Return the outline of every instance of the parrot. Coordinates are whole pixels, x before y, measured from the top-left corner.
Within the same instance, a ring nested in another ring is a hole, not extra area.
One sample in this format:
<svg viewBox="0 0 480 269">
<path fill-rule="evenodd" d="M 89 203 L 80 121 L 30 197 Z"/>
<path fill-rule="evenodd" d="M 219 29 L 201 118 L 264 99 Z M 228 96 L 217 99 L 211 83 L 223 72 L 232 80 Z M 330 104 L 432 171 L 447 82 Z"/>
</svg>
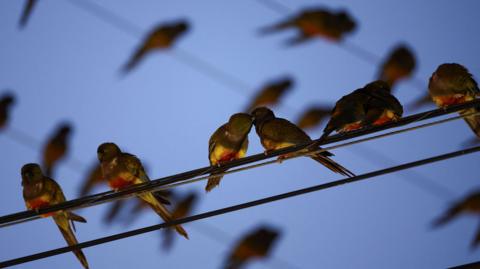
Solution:
<svg viewBox="0 0 480 269">
<path fill-rule="evenodd" d="M 95 186 L 107 182 L 102 178 L 102 174 L 101 167 L 98 163 L 95 163 L 91 168 L 89 172 L 87 177 L 85 178 L 81 187 L 80 190 L 79 196 L 82 197 L 88 195 Z"/>
<path fill-rule="evenodd" d="M 135 184 L 138 184 L 151 181 L 146 173 L 140 160 L 135 156 L 121 151 L 117 145 L 113 143 L 108 142 L 100 145 L 97 150 L 98 158 L 101 165 L 103 178 L 107 180 L 109 185 L 113 190 L 117 191 Z M 164 198 L 151 192 L 147 192 L 136 195 L 149 205 L 166 223 L 172 220 L 172 215 L 163 204 L 169 202 Z M 178 233 L 188 239 L 188 235 L 181 225 L 175 225 L 175 228 Z"/>
<path fill-rule="evenodd" d="M 356 28 L 356 24 L 352 17 L 345 11 L 334 12 L 327 9 L 319 8 L 307 9 L 302 11 L 299 15 L 286 19 L 286 20 L 276 24 L 262 29 L 261 33 L 265 34 L 291 28 L 296 28 L 299 30 L 299 34 L 295 37 L 287 42 L 288 45 L 294 45 L 305 42 L 316 36 L 321 37 L 334 42 L 339 42 L 343 39 L 345 34 L 352 32 Z"/>
<path fill-rule="evenodd" d="M 39 165 L 34 163 L 30 163 L 24 165 L 21 169 L 23 192 L 23 196 L 26 206 L 30 210 L 34 210 L 38 211 L 39 209 L 65 202 L 66 200 L 61 188 L 56 181 L 44 175 Z M 86 220 L 82 217 L 71 212 L 60 211 L 42 215 L 42 217 L 52 217 L 69 246 L 79 244 L 74 234 L 74 229 L 73 222 L 79 222 L 86 223 Z M 89 267 L 87 260 L 81 249 L 74 249 L 73 252 L 84 268 L 88 269 Z"/>
<path fill-rule="evenodd" d="M 231 116 L 228 122 L 219 127 L 212 135 L 209 140 L 209 157 L 210 165 L 214 166 L 215 165 L 219 166 L 224 163 L 244 157 L 248 148 L 248 135 L 252 127 L 252 116 L 245 113 L 238 113 Z M 223 176 L 212 174 L 209 178 L 205 189 L 208 193 L 210 191 L 218 185 Z M 225 169 L 220 172 L 226 171 Z"/>
<path fill-rule="evenodd" d="M 4 129 L 6 127 L 10 117 L 9 115 L 10 113 L 10 108 L 15 102 L 15 97 L 11 94 L 7 93 L 2 96 L 0 100 L 0 130 Z"/>
<path fill-rule="evenodd" d="M 415 68 L 416 64 L 415 57 L 411 49 L 404 45 L 400 45 L 395 47 L 382 64 L 378 74 L 378 79 L 386 82 L 392 87 L 399 81 L 406 78 L 410 77 Z"/>
<path fill-rule="evenodd" d="M 250 113 L 253 109 L 259 106 L 263 106 L 276 105 L 281 97 L 291 89 L 293 83 L 292 79 L 287 77 L 274 82 L 268 84 L 258 91 L 252 102 L 247 106 L 246 113 Z"/>
<path fill-rule="evenodd" d="M 237 269 L 243 267 L 244 263 L 253 258 L 266 258 L 269 254 L 279 235 L 279 232 L 271 228 L 266 226 L 262 226 L 247 234 L 238 242 L 229 255 L 225 263 L 223 268 L 228 269 Z"/>
<path fill-rule="evenodd" d="M 377 80 L 368 84 L 362 88 L 358 89 L 347 95 L 342 97 L 336 104 L 332 112 L 332 115 L 323 132 L 324 133 L 320 139 L 319 143 L 325 139 L 330 134 L 334 131 L 342 133 L 359 129 L 365 126 L 379 126 L 400 119 L 403 113 L 403 108 L 399 101 L 394 96 L 390 94 L 390 88 L 389 84 L 381 80 Z"/>
<path fill-rule="evenodd" d="M 172 218 L 175 219 L 179 219 L 189 216 L 198 198 L 196 192 L 191 192 L 193 193 L 188 194 L 184 199 L 180 200 L 173 210 L 172 213 Z M 173 241 L 172 230 L 168 228 L 163 230 L 164 238 L 163 245 L 164 249 L 170 249 L 172 245 Z"/>
<path fill-rule="evenodd" d="M 477 83 L 467 69 L 462 65 L 455 63 L 447 63 L 439 66 L 429 79 L 428 87 L 430 96 L 434 102 L 439 107 L 444 108 L 450 105 L 459 104 L 474 100 L 480 93 Z M 463 117 L 477 137 L 480 138 L 480 114 Z M 480 108 L 474 107 L 475 108 L 465 109 L 459 113 L 463 115 L 480 112 Z"/>
<path fill-rule="evenodd" d="M 22 13 L 21 17 L 19 21 L 19 28 L 24 28 L 26 25 L 37 2 L 37 0 L 27 0 L 25 4 L 24 9 Z"/>
<path fill-rule="evenodd" d="M 301 116 L 297 122 L 298 127 L 305 129 L 313 128 L 319 125 L 322 121 L 322 120 L 328 116 L 331 110 L 331 107 L 330 109 L 325 106 L 312 106 L 308 108 L 307 108 Z"/>
<path fill-rule="evenodd" d="M 163 24 L 156 27 L 153 31 L 149 33 L 147 37 L 143 42 L 140 47 L 138 47 L 134 54 L 123 68 L 123 72 L 127 73 L 133 69 L 143 58 L 148 52 L 155 50 L 162 50 L 170 48 L 178 38 L 182 35 L 189 29 L 189 25 L 187 21 L 182 20 L 177 22 L 167 24 Z"/>
<path fill-rule="evenodd" d="M 45 170 L 47 176 L 52 176 L 53 170 L 58 161 L 64 158 L 68 150 L 68 142 L 72 129 L 71 125 L 67 123 L 62 123 L 57 129 L 53 135 L 48 141 L 44 147 L 43 152 L 43 167 Z"/>
<path fill-rule="evenodd" d="M 254 117 L 253 123 L 263 146 L 266 150 L 266 154 L 270 151 L 279 149 L 299 144 L 307 143 L 312 141 L 310 137 L 301 129 L 296 125 L 285 119 L 275 117 L 274 112 L 265 107 L 260 107 L 255 109 L 252 113 L 253 119 Z M 334 156 L 328 150 L 311 156 L 310 157 L 334 172 L 339 173 L 345 176 L 354 176 L 354 174 L 328 157 Z M 280 156 L 279 159 L 280 160 L 289 156 Z"/>
<path fill-rule="evenodd" d="M 455 203 L 441 216 L 434 221 L 433 226 L 438 227 L 444 225 L 460 215 L 461 214 L 468 213 L 477 214 L 480 218 L 480 190 L 477 190 L 468 195 L 462 200 Z M 472 243 L 472 247 L 476 247 L 480 242 L 480 226 Z"/>
</svg>

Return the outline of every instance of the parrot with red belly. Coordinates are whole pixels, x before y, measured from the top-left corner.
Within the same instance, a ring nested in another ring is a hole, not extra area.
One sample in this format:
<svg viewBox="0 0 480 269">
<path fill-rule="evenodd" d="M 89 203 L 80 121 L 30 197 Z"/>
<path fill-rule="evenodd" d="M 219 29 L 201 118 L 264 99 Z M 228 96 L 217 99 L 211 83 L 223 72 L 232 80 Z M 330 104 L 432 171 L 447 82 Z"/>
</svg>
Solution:
<svg viewBox="0 0 480 269">
<path fill-rule="evenodd" d="M 265 107 L 258 107 L 251 113 L 254 118 L 254 123 L 256 131 L 266 152 L 275 150 L 300 144 L 304 144 L 312 141 L 310 137 L 301 129 L 296 125 L 285 119 L 275 117 L 274 113 L 269 109 Z M 334 155 L 328 151 L 324 151 L 311 156 L 310 157 L 334 172 L 347 176 L 354 176 L 354 174 L 344 167 L 329 158 L 329 157 Z M 289 153 L 288 155 L 279 157 L 280 160 L 291 155 Z M 322 149 L 318 147 L 315 149 Z"/>
<path fill-rule="evenodd" d="M 97 154 L 101 165 L 103 178 L 108 181 L 109 186 L 114 190 L 117 191 L 130 186 L 143 183 L 150 181 L 140 160 L 136 156 L 122 152 L 116 144 L 112 143 L 102 143 L 97 150 Z M 145 202 L 166 222 L 173 221 L 172 215 L 163 204 L 169 202 L 151 192 L 147 192 L 136 195 Z M 181 225 L 175 225 L 174 227 L 178 233 L 188 239 L 188 235 Z"/>
<path fill-rule="evenodd" d="M 43 150 L 43 167 L 47 176 L 52 176 L 53 170 L 56 164 L 62 159 L 63 159 L 68 151 L 68 144 L 72 129 L 70 125 L 71 124 L 63 123 L 58 128 L 55 132 L 52 137 L 50 137 L 45 146 Z"/>
<path fill-rule="evenodd" d="M 270 33 L 290 28 L 294 28 L 298 29 L 299 33 L 296 37 L 288 41 L 289 46 L 301 43 L 316 37 L 322 37 L 334 42 L 338 42 L 342 40 L 346 34 L 350 33 L 356 28 L 356 24 L 352 17 L 345 11 L 334 12 L 327 9 L 306 9 L 298 15 L 287 19 L 287 20 L 261 30 L 262 33 Z"/>
<path fill-rule="evenodd" d="M 11 106 L 15 103 L 15 97 L 11 94 L 6 93 L 8 94 L 3 95 L 1 99 L 0 100 L 0 130 L 4 129 L 6 127 L 10 117 L 10 110 Z"/>
<path fill-rule="evenodd" d="M 415 57 L 412 51 L 406 46 L 401 45 L 394 48 L 382 65 L 379 72 L 378 79 L 386 82 L 392 87 L 399 81 L 403 79 L 407 78 L 411 75 L 415 68 L 416 64 Z"/>
<path fill-rule="evenodd" d="M 220 165 L 227 162 L 244 157 L 248 147 L 248 135 L 252 126 L 252 118 L 249 114 L 243 113 L 238 113 L 231 116 L 228 122 L 224 124 L 215 131 L 209 140 L 209 157 L 210 165 Z M 212 174 L 209 178 L 205 189 L 208 193 L 210 191 L 218 185 L 223 176 Z M 226 171 L 225 169 L 220 172 Z"/>
<path fill-rule="evenodd" d="M 148 34 L 147 38 L 143 41 L 142 45 L 138 48 L 130 59 L 124 67 L 123 70 L 126 73 L 132 70 L 143 58 L 146 54 L 154 50 L 162 50 L 170 48 L 178 38 L 188 30 L 189 26 L 188 22 L 184 21 L 181 21 L 173 23 L 158 25 L 152 32 Z"/>
<path fill-rule="evenodd" d="M 23 192 L 23 196 L 26 206 L 30 210 L 39 210 L 39 209 L 55 205 L 67 201 L 60 186 L 52 179 L 43 175 L 40 165 L 31 163 L 23 166 L 21 170 Z M 71 212 L 60 211 L 42 215 L 42 217 L 52 217 L 69 246 L 78 244 L 78 242 L 74 235 L 73 230 L 74 230 L 73 221 L 86 223 L 86 220 L 82 217 Z M 72 251 L 85 269 L 89 268 L 87 260 L 81 249 L 75 249 Z"/>
<path fill-rule="evenodd" d="M 250 113 L 253 109 L 259 106 L 265 106 L 276 105 L 279 101 L 291 88 L 293 84 L 293 80 L 289 78 L 285 78 L 274 82 L 269 83 L 262 88 L 253 99 L 253 101 L 247 106 L 246 113 Z"/>
<path fill-rule="evenodd" d="M 443 108 L 450 105 L 459 104 L 474 100 L 480 93 L 477 83 L 467 69 L 462 65 L 454 63 L 441 64 L 432 75 L 429 81 L 428 87 L 430 96 L 437 106 Z M 466 115 L 480 112 L 480 108 L 476 107 L 467 109 L 463 110 L 459 114 L 464 115 L 464 119 L 476 135 L 476 136 L 480 138 L 480 115 Z"/>
</svg>

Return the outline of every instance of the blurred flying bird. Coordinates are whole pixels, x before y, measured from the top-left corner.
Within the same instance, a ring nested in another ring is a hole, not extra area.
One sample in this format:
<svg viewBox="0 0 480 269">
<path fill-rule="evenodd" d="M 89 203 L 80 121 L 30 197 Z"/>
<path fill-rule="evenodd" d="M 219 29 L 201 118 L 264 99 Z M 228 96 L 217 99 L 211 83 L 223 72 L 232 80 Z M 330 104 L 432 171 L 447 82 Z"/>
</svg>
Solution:
<svg viewBox="0 0 480 269">
<path fill-rule="evenodd" d="M 401 45 L 394 48 L 390 53 L 383 63 L 379 71 L 378 79 L 386 82 L 392 87 L 399 81 L 407 78 L 411 76 L 415 68 L 416 64 L 415 56 L 411 50 L 407 46 Z"/>
<path fill-rule="evenodd" d="M 261 32 L 266 34 L 267 33 L 275 32 L 291 28 L 295 28 L 299 31 L 298 35 L 287 42 L 290 45 L 295 45 L 303 42 L 309 40 L 314 37 L 321 37 L 335 42 L 339 42 L 343 39 L 345 35 L 351 32 L 356 28 L 356 24 L 352 17 L 347 12 L 342 10 L 337 12 L 322 8 L 315 9 L 307 9 L 301 12 L 299 15 L 291 17 L 277 24 L 262 29 Z"/>
<path fill-rule="evenodd" d="M 228 256 L 223 268 L 228 269 L 238 269 L 243 267 L 245 263 L 254 258 L 263 259 L 267 258 L 270 253 L 273 246 L 277 240 L 279 232 L 269 227 L 263 226 L 247 234 L 238 241 Z"/>
<path fill-rule="evenodd" d="M 209 157 L 210 165 L 220 165 L 227 162 L 244 157 L 248 147 L 248 135 L 252 126 L 252 118 L 249 114 L 243 113 L 238 113 L 231 116 L 228 122 L 218 128 L 209 139 Z M 213 175 L 209 177 L 205 190 L 209 192 L 218 185 L 223 176 L 211 174 Z M 221 171 L 222 172 L 226 171 L 226 169 Z"/>
<path fill-rule="evenodd" d="M 8 93 L 5 93 L 0 99 L 0 130 L 4 129 L 7 125 L 10 118 L 10 111 L 11 107 L 15 102 L 15 98 L 12 94 Z"/>
<path fill-rule="evenodd" d="M 274 113 L 269 109 L 265 107 L 258 107 L 252 113 L 254 119 L 254 123 L 256 131 L 266 152 L 300 144 L 311 142 L 311 138 L 301 129 L 289 121 L 285 119 L 275 117 Z M 334 156 L 333 154 L 327 151 L 308 156 L 320 163 L 334 172 L 339 173 L 345 176 L 354 176 L 354 174 L 328 157 Z M 291 156 L 289 155 L 285 156 L 280 156 L 279 160 Z M 316 149 L 320 149 L 318 146 Z"/>
<path fill-rule="evenodd" d="M 263 86 L 256 94 L 251 103 L 247 106 L 246 113 L 250 113 L 254 108 L 261 106 L 274 106 L 278 104 L 280 100 L 291 88 L 293 83 L 293 79 L 286 77 L 288 78 L 283 78 L 279 80 L 271 82 Z"/>
<path fill-rule="evenodd" d="M 163 50 L 171 48 L 178 38 L 182 35 L 189 29 L 189 25 L 187 21 L 180 21 L 172 23 L 164 24 L 158 26 L 151 32 L 148 35 L 137 49 L 125 66 L 123 68 L 123 72 L 126 73 L 132 70 L 143 58 L 146 54 L 152 51 L 157 50 Z"/>
<path fill-rule="evenodd" d="M 194 206 L 198 199 L 197 193 L 193 192 L 189 194 L 184 198 L 177 203 L 172 212 L 172 218 L 175 219 L 179 219 L 189 216 L 192 211 Z M 173 232 L 171 228 L 166 228 L 168 229 L 163 229 L 164 240 L 163 241 L 163 248 L 167 250 L 172 248 L 173 240 Z"/>
<path fill-rule="evenodd" d="M 302 113 L 297 122 L 298 127 L 305 129 L 313 128 L 319 125 L 322 121 L 324 119 L 330 114 L 331 110 L 331 109 L 326 106 L 320 105 L 316 105 L 308 108 Z"/>
<path fill-rule="evenodd" d="M 444 225 L 460 215 L 467 213 L 474 214 L 480 217 L 480 190 L 478 190 L 468 195 L 463 199 L 453 204 L 453 206 L 448 209 L 444 214 L 434 221 L 433 226 L 438 227 Z M 480 242 L 480 226 L 472 243 L 472 247 L 476 247 Z"/>
<path fill-rule="evenodd" d="M 36 210 L 61 203 L 67 201 L 60 186 L 51 178 L 44 176 L 39 165 L 30 163 L 23 166 L 21 170 L 23 192 L 23 196 L 26 206 L 29 210 Z M 86 220 L 82 217 L 71 212 L 60 211 L 42 215 L 42 217 L 52 217 L 69 246 L 77 244 L 78 242 L 74 234 L 74 221 L 79 222 L 86 223 Z M 89 268 L 87 260 L 81 249 L 74 249 L 73 252 L 84 268 L 88 269 Z"/>
<path fill-rule="evenodd" d="M 136 156 L 122 152 L 116 144 L 112 143 L 104 143 L 98 147 L 97 153 L 102 169 L 102 175 L 107 180 L 110 187 L 116 191 L 130 186 L 135 184 L 139 184 L 151 181 L 150 180 L 143 167 L 142 163 Z M 168 200 L 151 192 L 137 194 L 137 197 L 148 203 L 153 210 L 166 222 L 172 221 L 172 215 L 164 205 L 164 203 L 168 203 Z M 188 235 L 181 225 L 176 225 L 175 228 L 178 233 L 188 239 Z"/>
<path fill-rule="evenodd" d="M 82 183 L 82 187 L 81 185 L 80 190 L 79 196 L 82 197 L 87 195 L 91 193 L 92 189 L 97 185 L 104 184 L 102 183 L 107 183 L 104 179 L 103 181 L 101 167 L 97 161 L 91 168 L 87 176 Z"/>
<path fill-rule="evenodd" d="M 24 7 L 21 17 L 19 21 L 19 28 L 21 28 L 21 29 L 25 27 L 32 13 L 34 7 L 37 2 L 37 0 L 27 0 Z"/>
<path fill-rule="evenodd" d="M 63 159 L 68 151 L 69 139 L 71 134 L 72 128 L 70 124 L 66 123 L 61 123 L 57 128 L 53 135 L 49 138 L 43 150 L 43 167 L 47 176 L 53 176 L 53 170 L 58 162 Z"/>
<path fill-rule="evenodd" d="M 430 96 L 437 106 L 443 108 L 450 105 L 459 104 L 474 100 L 480 93 L 477 83 L 467 69 L 462 65 L 454 63 L 449 63 L 440 65 L 430 78 L 428 87 Z M 479 139 L 480 137 L 480 114 L 465 116 L 464 119 Z M 476 107 L 463 110 L 459 114 L 464 115 L 480 112 L 480 108 Z"/>
</svg>

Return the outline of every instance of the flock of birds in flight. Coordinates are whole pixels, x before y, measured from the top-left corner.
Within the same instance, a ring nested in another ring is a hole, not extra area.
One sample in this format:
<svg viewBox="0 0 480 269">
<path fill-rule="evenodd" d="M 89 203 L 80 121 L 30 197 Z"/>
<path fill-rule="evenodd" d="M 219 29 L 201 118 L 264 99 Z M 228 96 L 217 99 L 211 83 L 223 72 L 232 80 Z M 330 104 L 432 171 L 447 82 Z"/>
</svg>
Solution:
<svg viewBox="0 0 480 269">
<path fill-rule="evenodd" d="M 275 106 L 294 84 L 292 78 L 285 78 L 264 86 L 248 105 L 243 113 L 234 114 L 213 133 L 209 141 L 209 161 L 212 166 L 220 166 L 227 162 L 244 157 L 247 153 L 249 132 L 254 128 L 266 152 L 313 141 L 302 129 L 317 127 L 324 118 L 330 116 L 319 142 L 333 132 L 344 133 L 374 125 L 378 126 L 402 118 L 403 108 L 390 89 L 399 81 L 411 76 L 416 64 L 414 54 L 405 46 L 398 46 L 384 61 L 378 74 L 378 79 L 340 98 L 332 109 L 321 107 L 310 107 L 300 118 L 296 124 L 276 116 L 269 107 Z M 51 178 L 58 163 L 67 155 L 69 138 L 72 128 L 69 124 L 62 124 L 44 147 L 42 164 L 31 163 L 23 166 L 21 172 L 24 199 L 28 209 L 35 210 L 64 202 L 66 199 L 59 184 Z M 105 142 L 98 147 L 97 154 L 99 163 L 92 170 L 80 192 L 81 196 L 87 195 L 95 185 L 106 182 L 115 191 L 150 180 L 139 158 L 123 151 L 115 143 Z M 298 35 L 286 42 L 290 45 L 295 45 L 313 38 L 324 38 L 337 43 L 357 26 L 354 21 L 346 11 L 337 12 L 322 8 L 306 10 L 275 25 L 263 28 L 261 32 L 265 34 L 291 28 L 298 29 Z M 465 67 L 455 63 L 447 63 L 439 66 L 433 73 L 428 83 L 429 96 L 437 106 L 441 108 L 474 100 L 480 93 L 477 83 Z M 165 222 L 188 216 L 198 198 L 196 193 L 190 193 L 180 198 L 172 190 L 138 194 L 140 201 L 131 212 L 138 212 L 149 205 Z M 233 249 L 227 258 L 224 268 L 240 268 L 248 259 L 266 257 L 279 234 L 275 229 L 266 226 L 259 228 L 244 236 Z M 123 72 L 130 72 L 151 51 L 170 48 L 189 28 L 187 21 L 180 21 L 159 26 L 149 33 L 123 68 Z M 436 221 L 434 225 L 443 225 L 461 213 L 469 212 L 480 214 L 480 192 L 475 192 L 457 203 Z M 41 216 L 52 217 L 69 245 L 76 245 L 73 222 L 87 222 L 84 218 L 72 212 L 61 211 Z M 308 156 L 335 173 L 350 177 L 355 174 L 333 160 L 330 152 L 326 151 Z M 0 101 L 0 129 L 7 128 L 11 107 L 15 101 L 14 94 L 5 94 Z M 478 108 L 472 108 L 460 112 L 476 136 L 480 139 L 480 117 Z M 188 239 L 188 233 L 180 224 L 170 229 L 164 229 L 164 247 L 171 246 L 174 233 L 173 228 L 180 235 Z M 20 21 L 21 27 L 25 26 L 36 1 L 28 0 Z M 210 174 L 205 190 L 209 192 L 219 185 L 222 175 Z M 123 201 L 116 201 L 106 219 L 111 222 L 121 209 Z M 74 253 L 85 269 L 90 267 L 81 249 L 73 249 Z M 480 227 L 472 245 L 480 244 Z M 304 151 L 319 150 L 317 142 Z M 172 197 L 176 202 L 170 211 L 168 206 Z M 291 156 L 279 156 L 280 160 Z"/>
</svg>

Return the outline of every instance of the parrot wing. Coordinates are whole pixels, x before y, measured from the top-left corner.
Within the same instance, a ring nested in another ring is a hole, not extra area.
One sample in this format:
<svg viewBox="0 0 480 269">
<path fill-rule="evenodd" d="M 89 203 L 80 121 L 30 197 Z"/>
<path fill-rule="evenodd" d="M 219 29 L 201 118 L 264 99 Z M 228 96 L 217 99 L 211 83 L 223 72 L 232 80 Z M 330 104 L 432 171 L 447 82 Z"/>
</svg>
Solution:
<svg viewBox="0 0 480 269">
<path fill-rule="evenodd" d="M 22 28 L 26 25 L 30 17 L 34 7 L 37 2 L 37 0 L 27 0 L 19 22 L 19 27 Z"/>
</svg>

